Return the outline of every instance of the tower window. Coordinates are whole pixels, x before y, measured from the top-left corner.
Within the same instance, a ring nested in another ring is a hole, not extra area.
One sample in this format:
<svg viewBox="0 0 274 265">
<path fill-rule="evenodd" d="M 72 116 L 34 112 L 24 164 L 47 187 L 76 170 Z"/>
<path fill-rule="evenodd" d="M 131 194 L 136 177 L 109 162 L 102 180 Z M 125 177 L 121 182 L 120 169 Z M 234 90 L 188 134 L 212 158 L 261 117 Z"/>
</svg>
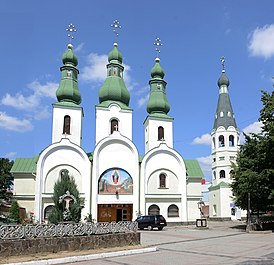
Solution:
<svg viewBox="0 0 274 265">
<path fill-rule="evenodd" d="M 112 120 L 111 121 L 111 135 L 114 131 L 118 131 L 119 127 L 118 126 L 118 120 L 114 119 Z"/>
<path fill-rule="evenodd" d="M 225 178 L 225 172 L 226 171 L 222 170 L 220 172 L 220 178 Z"/>
<path fill-rule="evenodd" d="M 168 217 L 179 217 L 179 210 L 177 206 L 173 204 L 174 205 L 170 205 L 168 208 Z"/>
<path fill-rule="evenodd" d="M 234 137 L 235 136 L 231 135 L 229 137 L 229 146 L 232 147 L 234 146 Z"/>
<path fill-rule="evenodd" d="M 166 188 L 166 175 L 162 173 L 161 175 L 160 173 L 159 180 L 159 185 L 160 183 L 159 187 L 162 188 Z"/>
<path fill-rule="evenodd" d="M 63 130 L 63 134 L 70 134 L 70 128 L 71 120 L 70 116 L 66 115 L 64 118 Z"/>
<path fill-rule="evenodd" d="M 212 141 L 212 145 L 214 149 L 215 147 L 215 137 L 213 137 Z"/>
<path fill-rule="evenodd" d="M 224 147 L 225 146 L 224 141 L 224 137 L 225 136 L 221 135 L 219 137 L 219 147 Z"/>
<path fill-rule="evenodd" d="M 217 172 L 213 171 L 213 178 L 215 181 L 216 177 L 216 173 Z"/>
<path fill-rule="evenodd" d="M 164 140 L 164 129 L 161 125 L 159 128 L 158 126 L 158 140 Z"/>
</svg>

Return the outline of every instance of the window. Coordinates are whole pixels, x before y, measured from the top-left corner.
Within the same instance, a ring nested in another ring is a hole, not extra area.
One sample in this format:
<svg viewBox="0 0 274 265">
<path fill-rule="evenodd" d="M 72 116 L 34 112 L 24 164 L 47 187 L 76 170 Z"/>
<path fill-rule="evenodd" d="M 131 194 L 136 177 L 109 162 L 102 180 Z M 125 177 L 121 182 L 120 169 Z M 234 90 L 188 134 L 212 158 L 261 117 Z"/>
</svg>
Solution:
<svg viewBox="0 0 274 265">
<path fill-rule="evenodd" d="M 224 137 L 225 136 L 221 135 L 219 137 L 219 147 L 224 147 L 225 146 L 224 141 Z"/>
<path fill-rule="evenodd" d="M 224 155 L 223 157 L 222 155 L 220 158 L 219 156 L 219 161 L 224 161 L 225 159 Z"/>
<path fill-rule="evenodd" d="M 63 134 L 70 134 L 70 126 L 71 120 L 70 116 L 66 115 L 64 118 L 63 130 Z"/>
<path fill-rule="evenodd" d="M 213 137 L 212 141 L 212 145 L 214 149 L 215 147 L 215 137 Z"/>
<path fill-rule="evenodd" d="M 54 207 L 53 205 L 48 205 L 44 210 L 44 219 L 47 220 Z"/>
<path fill-rule="evenodd" d="M 148 214 L 151 215 L 159 215 L 160 213 L 160 208 L 156 205 L 154 204 L 150 206 L 148 210 Z"/>
<path fill-rule="evenodd" d="M 177 206 L 173 204 L 174 205 L 170 205 L 168 208 L 168 217 L 179 217 L 179 210 Z"/>
<path fill-rule="evenodd" d="M 223 117 L 224 115 L 224 113 L 222 112 L 220 112 L 220 117 Z"/>
<path fill-rule="evenodd" d="M 216 177 L 216 173 L 217 172 L 213 171 L 213 178 L 215 181 Z"/>
<path fill-rule="evenodd" d="M 225 178 L 225 172 L 226 171 L 222 170 L 220 172 L 220 178 Z"/>
<path fill-rule="evenodd" d="M 231 135 L 229 137 L 229 146 L 232 147 L 234 146 L 234 137 L 235 136 Z"/>
<path fill-rule="evenodd" d="M 235 172 L 236 171 L 232 170 L 229 172 L 230 178 L 231 179 L 233 179 L 235 176 Z"/>
<path fill-rule="evenodd" d="M 59 174 L 60 174 L 61 181 L 62 180 L 66 180 L 64 179 L 69 178 L 69 171 L 66 169 L 62 169 Z"/>
<path fill-rule="evenodd" d="M 159 185 L 160 183 L 159 187 L 162 188 L 166 188 L 166 175 L 162 173 L 161 175 L 160 173 L 159 180 Z"/>
<path fill-rule="evenodd" d="M 114 119 L 112 120 L 111 121 L 111 133 L 112 135 L 113 131 L 118 131 L 118 120 Z"/>
<path fill-rule="evenodd" d="M 159 128 L 158 126 L 158 140 L 164 140 L 164 129 L 161 125 Z"/>
</svg>

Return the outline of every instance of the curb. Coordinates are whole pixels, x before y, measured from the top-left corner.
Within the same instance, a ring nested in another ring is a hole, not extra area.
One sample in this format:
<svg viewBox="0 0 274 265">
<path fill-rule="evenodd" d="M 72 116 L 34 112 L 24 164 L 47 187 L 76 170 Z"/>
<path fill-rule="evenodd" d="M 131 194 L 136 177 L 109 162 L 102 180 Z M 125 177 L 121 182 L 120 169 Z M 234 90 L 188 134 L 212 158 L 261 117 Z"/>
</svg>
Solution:
<svg viewBox="0 0 274 265">
<path fill-rule="evenodd" d="M 158 251 L 158 247 L 150 247 L 148 248 L 128 250 L 127 250 L 112 252 L 103 253 L 86 255 L 80 256 L 75 256 L 60 258 L 44 260 L 39 260 L 24 262 L 17 263 L 13 263 L 1 264 L 4 265 L 47 265 L 58 264 L 74 262 L 79 261 L 84 261 L 97 259 L 115 257 L 119 256 L 123 256 L 137 254 L 141 254 L 145 253 Z"/>
</svg>

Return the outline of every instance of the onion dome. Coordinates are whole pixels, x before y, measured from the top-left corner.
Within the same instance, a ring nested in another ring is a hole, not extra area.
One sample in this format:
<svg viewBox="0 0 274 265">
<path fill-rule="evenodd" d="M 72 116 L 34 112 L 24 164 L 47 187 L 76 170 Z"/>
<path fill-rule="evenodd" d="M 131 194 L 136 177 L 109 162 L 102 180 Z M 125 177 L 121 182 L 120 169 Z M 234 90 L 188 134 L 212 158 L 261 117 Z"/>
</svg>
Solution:
<svg viewBox="0 0 274 265">
<path fill-rule="evenodd" d="M 147 112 L 150 114 L 158 113 L 165 114 L 165 115 L 169 112 L 170 108 L 166 95 L 166 84 L 167 84 L 163 79 L 163 78 L 165 74 L 163 69 L 160 64 L 160 60 L 161 59 L 157 58 L 155 60 L 155 64 L 151 71 L 151 75 L 152 79 L 149 81 L 150 87 L 150 94 L 147 106 Z"/>
<path fill-rule="evenodd" d="M 100 104 L 104 102 L 110 103 L 114 101 L 119 103 L 124 107 L 129 105 L 130 98 L 130 94 L 125 85 L 123 78 L 123 74 L 124 68 L 122 65 L 122 54 L 119 52 L 117 43 L 114 43 L 114 48 L 109 52 L 108 59 L 109 63 L 107 66 L 107 77 L 99 91 L 99 100 Z"/>
<path fill-rule="evenodd" d="M 158 58 L 155 59 L 155 64 L 151 71 L 151 77 L 154 78 L 162 78 L 160 79 L 164 78 L 165 73 L 163 69 L 160 64 L 160 59 Z"/>
<path fill-rule="evenodd" d="M 78 60 L 72 49 L 73 49 L 73 48 L 72 44 L 68 44 L 68 49 L 63 55 L 62 60 L 64 65 L 68 65 L 70 64 L 76 67 L 78 64 Z"/>
<path fill-rule="evenodd" d="M 228 78 L 225 73 L 225 70 L 222 70 L 222 73 L 219 79 L 218 80 L 218 86 L 221 87 L 223 85 L 229 86 L 230 83 Z"/>
<path fill-rule="evenodd" d="M 78 63 L 78 60 L 72 49 L 74 47 L 70 44 L 68 45 L 68 49 L 63 55 L 63 59 L 62 57 L 63 63 L 64 65 L 60 68 L 62 76 L 61 75 L 61 80 L 58 88 L 56 92 L 57 99 L 59 103 L 70 102 L 79 105 L 81 102 L 81 98 L 80 91 L 79 91 L 77 78 L 79 73 L 79 71 L 76 67 Z"/>
</svg>

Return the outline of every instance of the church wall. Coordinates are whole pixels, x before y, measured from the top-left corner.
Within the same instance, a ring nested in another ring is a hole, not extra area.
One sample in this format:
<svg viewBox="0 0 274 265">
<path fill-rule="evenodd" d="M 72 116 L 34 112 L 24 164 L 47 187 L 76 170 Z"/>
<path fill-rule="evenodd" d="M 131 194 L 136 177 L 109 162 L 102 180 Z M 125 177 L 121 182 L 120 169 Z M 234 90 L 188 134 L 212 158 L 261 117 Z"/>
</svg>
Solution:
<svg viewBox="0 0 274 265">
<path fill-rule="evenodd" d="M 192 177 L 188 178 L 187 183 L 187 195 L 190 196 L 196 196 L 200 198 L 198 199 L 200 199 L 202 195 L 201 195 L 202 193 L 201 178 L 197 178 Z"/>
<path fill-rule="evenodd" d="M 116 104 L 111 104 L 109 108 L 96 107 L 96 144 L 97 144 L 104 138 L 110 135 L 111 130 L 110 125 L 111 120 L 113 119 L 117 119 L 119 123 L 118 129 L 121 134 L 131 140 L 132 140 L 132 111 L 130 110 L 123 110 Z"/>
<path fill-rule="evenodd" d="M 18 195 L 22 196 L 27 195 L 35 195 L 35 176 L 34 176 L 31 174 L 15 174 L 14 177 L 14 195 Z"/>
<path fill-rule="evenodd" d="M 231 212 L 232 204 L 231 206 L 232 200 L 232 192 L 230 188 L 222 188 L 220 191 L 220 202 L 221 206 L 220 209 L 221 213 L 221 217 L 231 217 Z"/>
<path fill-rule="evenodd" d="M 187 202 L 188 215 L 188 219 L 186 220 L 190 221 L 194 221 L 199 218 L 201 218 L 200 211 L 198 207 L 199 198 L 198 200 L 198 198 L 194 198 L 192 199 L 188 199 Z"/>
</svg>

